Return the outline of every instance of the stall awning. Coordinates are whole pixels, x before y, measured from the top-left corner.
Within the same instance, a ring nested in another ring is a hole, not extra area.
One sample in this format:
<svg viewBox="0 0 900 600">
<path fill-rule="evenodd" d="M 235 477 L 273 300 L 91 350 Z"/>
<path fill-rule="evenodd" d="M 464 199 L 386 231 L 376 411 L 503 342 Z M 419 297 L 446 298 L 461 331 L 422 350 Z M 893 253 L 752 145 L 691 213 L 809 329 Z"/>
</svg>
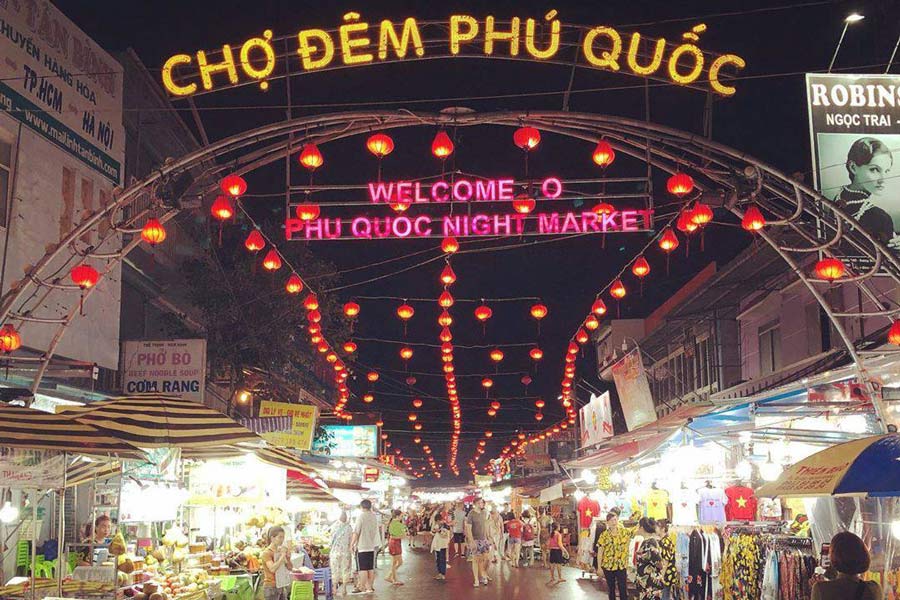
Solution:
<svg viewBox="0 0 900 600">
<path fill-rule="evenodd" d="M 220 412 L 193 401 L 164 396 L 132 396 L 94 402 L 84 406 L 59 407 L 59 413 L 74 419 L 79 423 L 99 429 L 105 434 L 119 439 L 141 448 L 175 447 L 184 449 L 224 445 L 258 441 L 258 436 L 229 417 Z"/>
<path fill-rule="evenodd" d="M 116 461 L 88 461 L 80 458 L 71 462 L 67 465 L 66 476 L 66 487 L 73 487 L 96 479 L 100 480 L 105 479 L 121 474 L 122 470 L 122 466 L 120 462 Z"/>
<path fill-rule="evenodd" d="M 36 450 L 49 450 L 90 455 L 107 455 L 133 459 L 146 459 L 145 455 L 138 447 L 87 423 L 76 422 L 67 416 L 47 413 L 24 407 L 0 404 L 0 447 Z"/>
</svg>

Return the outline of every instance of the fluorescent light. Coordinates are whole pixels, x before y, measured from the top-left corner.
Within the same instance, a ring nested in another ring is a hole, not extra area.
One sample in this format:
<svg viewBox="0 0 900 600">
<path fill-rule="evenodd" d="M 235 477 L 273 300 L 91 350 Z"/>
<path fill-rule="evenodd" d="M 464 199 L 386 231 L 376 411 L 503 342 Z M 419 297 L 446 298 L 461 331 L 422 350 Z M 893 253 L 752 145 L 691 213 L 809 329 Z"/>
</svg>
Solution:
<svg viewBox="0 0 900 600">
<path fill-rule="evenodd" d="M 845 23 L 852 24 L 862 20 L 866 17 L 855 12 L 848 15 L 845 19 Z"/>
</svg>

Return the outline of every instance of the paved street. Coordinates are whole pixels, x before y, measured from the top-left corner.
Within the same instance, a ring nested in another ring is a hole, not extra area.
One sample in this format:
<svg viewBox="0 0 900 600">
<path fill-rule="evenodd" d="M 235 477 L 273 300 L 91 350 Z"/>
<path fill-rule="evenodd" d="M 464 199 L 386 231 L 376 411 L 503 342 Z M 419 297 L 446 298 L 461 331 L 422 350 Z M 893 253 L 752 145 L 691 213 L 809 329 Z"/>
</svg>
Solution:
<svg viewBox="0 0 900 600">
<path fill-rule="evenodd" d="M 410 550 L 404 541 L 404 563 L 399 572 L 403 586 L 392 586 L 383 581 L 383 576 L 388 572 L 389 560 L 385 555 L 379 560 L 375 597 L 409 600 L 502 598 L 512 598 L 525 600 L 558 599 L 577 600 L 581 599 L 606 600 L 607 595 L 598 591 L 596 580 L 578 579 L 582 572 L 573 568 L 564 568 L 565 582 L 552 586 L 546 585 L 549 578 L 548 571 L 539 566 L 528 568 L 511 569 L 506 562 L 499 570 L 495 567 L 491 574 L 493 581 L 484 587 L 473 588 L 472 572 L 468 563 L 461 559 L 453 560 L 445 581 L 437 581 L 433 579 L 435 572 L 432 555 L 424 549 Z M 366 598 L 371 596 L 352 596 Z"/>
</svg>

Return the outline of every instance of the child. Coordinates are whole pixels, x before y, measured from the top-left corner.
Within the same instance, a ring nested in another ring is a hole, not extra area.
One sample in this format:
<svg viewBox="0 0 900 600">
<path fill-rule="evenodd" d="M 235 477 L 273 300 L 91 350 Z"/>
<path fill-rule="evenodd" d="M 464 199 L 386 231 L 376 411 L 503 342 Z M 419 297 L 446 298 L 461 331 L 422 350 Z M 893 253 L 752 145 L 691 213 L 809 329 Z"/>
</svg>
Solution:
<svg viewBox="0 0 900 600">
<path fill-rule="evenodd" d="M 450 528 L 444 520 L 443 516 L 438 511 L 434 518 L 434 524 L 431 530 L 433 537 L 431 545 L 431 551 L 435 556 L 437 573 L 434 578 L 438 580 L 445 580 L 447 565 L 447 550 L 450 543 L 451 536 L 451 532 Z"/>
</svg>

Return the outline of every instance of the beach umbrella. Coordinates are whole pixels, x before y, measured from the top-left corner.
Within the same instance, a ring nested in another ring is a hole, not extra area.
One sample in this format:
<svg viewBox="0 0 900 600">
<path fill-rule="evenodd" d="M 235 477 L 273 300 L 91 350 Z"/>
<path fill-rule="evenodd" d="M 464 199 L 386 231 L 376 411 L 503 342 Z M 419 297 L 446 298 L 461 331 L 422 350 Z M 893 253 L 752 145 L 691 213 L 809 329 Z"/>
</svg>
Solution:
<svg viewBox="0 0 900 600">
<path fill-rule="evenodd" d="M 892 433 L 869 437 L 835 445 L 810 456 L 787 468 L 776 481 L 764 485 L 755 492 L 760 497 L 786 497 L 856 496 L 885 497 L 900 497 L 900 434 Z"/>
</svg>

